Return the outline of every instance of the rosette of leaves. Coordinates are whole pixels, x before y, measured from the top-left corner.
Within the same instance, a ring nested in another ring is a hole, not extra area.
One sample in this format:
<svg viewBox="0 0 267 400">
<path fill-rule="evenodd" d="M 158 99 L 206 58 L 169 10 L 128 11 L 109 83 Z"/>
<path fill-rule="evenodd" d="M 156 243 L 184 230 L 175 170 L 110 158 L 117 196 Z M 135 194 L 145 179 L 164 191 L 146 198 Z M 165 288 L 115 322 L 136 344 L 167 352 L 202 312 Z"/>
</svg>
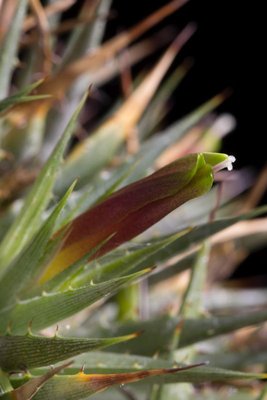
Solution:
<svg viewBox="0 0 267 400">
<path fill-rule="evenodd" d="M 64 18 L 64 14 L 76 1 L 13 0 L 0 3 L 0 104 L 1 132 L 0 171 L 0 399 L 80 400 L 85 398 L 108 399 L 221 399 L 264 399 L 266 342 L 261 336 L 267 316 L 264 290 L 230 289 L 220 282 L 251 251 L 264 245 L 266 233 L 265 207 L 254 208 L 254 191 L 242 194 L 248 186 L 240 172 L 220 172 L 224 167 L 231 169 L 232 157 L 219 153 L 220 136 L 227 131 L 215 111 L 225 97 L 219 94 L 169 127 L 164 125 L 168 98 L 188 72 L 189 64 L 184 62 L 164 78 L 177 54 L 194 32 L 195 28 L 191 23 L 174 38 L 172 29 L 148 37 L 149 30 L 185 4 L 184 0 L 172 1 L 130 29 L 106 41 L 103 37 L 111 5 L 109 0 L 83 1 L 74 19 Z M 117 76 L 121 77 L 124 89 L 103 119 L 92 99 L 96 90 Z M 155 66 L 131 82 L 129 73 L 130 67 L 166 45 L 171 42 Z M 100 115 L 98 123 L 87 123 L 94 113 Z M 213 186 L 215 180 L 222 181 L 227 190 L 222 194 L 220 183 Z M 83 94 L 92 83 L 96 87 Z"/>
</svg>

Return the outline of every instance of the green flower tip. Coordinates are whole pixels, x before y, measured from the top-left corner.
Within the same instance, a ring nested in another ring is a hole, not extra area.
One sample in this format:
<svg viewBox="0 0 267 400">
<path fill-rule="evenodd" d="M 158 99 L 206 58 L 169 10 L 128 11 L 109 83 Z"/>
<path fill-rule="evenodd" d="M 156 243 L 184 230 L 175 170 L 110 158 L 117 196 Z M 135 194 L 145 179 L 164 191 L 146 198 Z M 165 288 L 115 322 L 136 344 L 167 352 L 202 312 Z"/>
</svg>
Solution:
<svg viewBox="0 0 267 400">
<path fill-rule="evenodd" d="M 202 153 L 206 163 L 212 166 L 214 172 L 217 172 L 225 168 L 227 168 L 229 172 L 233 169 L 233 165 L 231 165 L 235 162 L 236 158 L 234 156 L 221 153 Z"/>
</svg>

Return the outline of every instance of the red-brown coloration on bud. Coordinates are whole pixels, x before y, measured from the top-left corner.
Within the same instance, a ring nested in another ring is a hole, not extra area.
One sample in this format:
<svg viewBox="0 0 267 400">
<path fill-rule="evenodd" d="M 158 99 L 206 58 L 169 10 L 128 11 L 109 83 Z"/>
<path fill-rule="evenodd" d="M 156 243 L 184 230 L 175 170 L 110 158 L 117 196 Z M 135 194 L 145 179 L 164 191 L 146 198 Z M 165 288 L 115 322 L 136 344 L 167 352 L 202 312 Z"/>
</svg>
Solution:
<svg viewBox="0 0 267 400">
<path fill-rule="evenodd" d="M 213 167 L 227 159 L 226 155 L 214 153 L 202 153 L 198 154 L 192 154 L 177 160 L 152 174 L 116 192 L 107 199 L 81 215 L 71 222 L 68 236 L 62 248 L 52 261 L 41 280 L 42 284 L 87 254 L 90 250 L 110 237 L 97 253 L 97 257 L 102 255 L 140 234 L 175 209 L 187 201 L 205 193 L 211 188 L 213 181 Z"/>
</svg>

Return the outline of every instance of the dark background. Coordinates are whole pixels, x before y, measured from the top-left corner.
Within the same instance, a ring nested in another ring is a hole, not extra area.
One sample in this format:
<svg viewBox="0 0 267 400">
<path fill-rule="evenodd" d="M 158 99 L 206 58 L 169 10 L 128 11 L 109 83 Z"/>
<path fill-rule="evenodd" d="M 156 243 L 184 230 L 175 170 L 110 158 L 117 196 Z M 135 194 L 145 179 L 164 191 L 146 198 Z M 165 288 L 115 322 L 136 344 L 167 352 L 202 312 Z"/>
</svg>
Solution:
<svg viewBox="0 0 267 400">
<path fill-rule="evenodd" d="M 253 165 L 258 168 L 264 164 L 266 157 L 262 148 L 259 144 L 262 132 L 260 132 L 255 111 L 257 100 L 254 90 L 257 86 L 256 64 L 260 57 L 256 53 L 256 46 L 258 39 L 255 32 L 257 22 L 253 27 L 253 9 L 247 10 L 243 2 L 228 0 L 191 0 L 188 4 L 162 23 L 162 25 L 170 24 L 177 27 L 177 31 L 181 30 L 187 23 L 192 21 L 196 23 L 198 27 L 197 32 L 177 58 L 177 63 L 188 56 L 193 58 L 195 63 L 190 75 L 183 83 L 175 95 L 177 100 L 176 115 L 182 115 L 210 97 L 226 88 L 231 88 L 233 92 L 231 96 L 219 110 L 231 112 L 236 118 L 238 123 L 235 132 L 226 139 L 224 145 L 224 150 L 236 156 L 237 160 L 236 166 Z M 167 0 L 139 1 L 114 0 L 112 8 L 116 11 L 115 18 L 109 25 L 108 36 L 132 25 L 161 6 L 167 3 Z"/>
<path fill-rule="evenodd" d="M 261 60 L 260 32 L 258 32 L 259 24 L 254 12 L 256 8 L 243 2 L 228 0 L 191 0 L 188 4 L 164 21 L 162 26 L 168 24 L 176 26 L 179 31 L 189 22 L 193 21 L 197 24 L 198 28 L 196 33 L 177 58 L 177 64 L 188 56 L 194 58 L 194 66 L 189 75 L 179 87 L 174 96 L 177 103 L 172 112 L 169 119 L 176 119 L 200 104 L 212 96 L 227 88 L 232 89 L 232 94 L 219 109 L 223 112 L 229 112 L 235 116 L 237 121 L 237 127 L 224 141 L 222 151 L 236 156 L 235 169 L 250 166 L 257 176 L 266 162 L 266 147 L 264 138 L 266 134 L 260 124 L 262 114 L 259 97 L 263 94 L 262 81 L 259 71 Z M 138 1 L 114 0 L 112 7 L 116 12 L 114 21 L 110 25 L 107 36 L 132 25 L 167 2 L 166 0 Z M 265 248 L 250 256 L 239 268 L 233 277 L 238 277 L 246 275 L 266 275 L 266 266 L 267 252 Z M 262 202 L 267 203 L 266 195 Z"/>
<path fill-rule="evenodd" d="M 256 8 L 244 2 L 229 0 L 192 0 L 181 9 L 163 21 L 154 31 L 165 26 L 170 25 L 176 28 L 178 32 L 190 22 L 195 22 L 198 28 L 196 33 L 178 56 L 176 62 L 176 66 L 187 57 L 193 58 L 194 65 L 188 76 L 179 87 L 173 98 L 174 106 L 169 116 L 170 122 L 177 119 L 193 109 L 211 97 L 227 88 L 231 89 L 232 94 L 218 110 L 222 112 L 229 112 L 234 115 L 237 121 L 237 128 L 224 139 L 222 151 L 236 156 L 235 168 L 250 167 L 257 176 L 266 162 L 266 147 L 264 138 L 266 134 L 261 123 L 266 117 L 260 106 L 264 98 L 262 77 L 259 72 L 262 56 L 261 35 Z M 168 2 L 167 0 L 145 0 L 141 1 L 113 0 L 111 16 L 105 36 L 105 40 L 122 31 L 132 26 L 148 15 Z M 262 250 L 250 256 L 242 265 L 234 276 L 253 275 L 266 275 L 266 266 L 267 250 Z M 119 80 L 114 80 L 107 89 L 112 97 L 112 91 L 117 92 L 120 88 Z M 150 61 L 146 60 L 133 69 L 135 73 L 148 65 Z M 150 59 L 152 66 L 158 59 L 162 50 Z M 261 204 L 267 203 L 266 195 Z"/>
</svg>

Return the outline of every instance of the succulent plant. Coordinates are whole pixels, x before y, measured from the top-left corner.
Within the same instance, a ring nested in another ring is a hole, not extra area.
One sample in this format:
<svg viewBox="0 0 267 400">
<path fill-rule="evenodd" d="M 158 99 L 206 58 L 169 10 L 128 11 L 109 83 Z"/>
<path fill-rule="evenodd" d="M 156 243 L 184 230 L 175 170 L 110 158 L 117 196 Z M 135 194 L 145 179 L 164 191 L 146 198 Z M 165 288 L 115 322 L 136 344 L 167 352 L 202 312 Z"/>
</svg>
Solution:
<svg viewBox="0 0 267 400">
<path fill-rule="evenodd" d="M 266 240 L 266 206 L 254 208 L 266 181 L 263 175 L 252 190 L 241 172 L 231 170 L 235 157 L 220 153 L 221 137 L 233 124 L 230 116 L 217 116 L 215 109 L 223 102 L 225 95 L 219 94 L 168 127 L 165 122 L 168 99 L 189 70 L 189 62 L 184 62 L 165 77 L 177 54 L 196 29 L 191 23 L 174 38 L 172 30 L 142 39 L 142 35 L 185 4 L 185 0 L 172 1 L 130 29 L 102 43 L 111 0 L 85 0 L 72 20 L 64 14 L 76 1 L 12 0 L 0 3 L 0 123 L 1 127 L 0 180 L 0 398 L 26 400 L 133 399 L 137 400 L 194 399 L 265 399 L 266 344 L 264 323 L 267 319 L 266 290 L 227 285 L 224 280 L 250 252 L 264 245 Z M 120 75 L 123 89 L 104 116 L 100 106 L 94 98 L 98 88 Z M 150 73 L 145 72 L 131 81 L 129 70 L 136 63 L 172 41 Z"/>
</svg>

